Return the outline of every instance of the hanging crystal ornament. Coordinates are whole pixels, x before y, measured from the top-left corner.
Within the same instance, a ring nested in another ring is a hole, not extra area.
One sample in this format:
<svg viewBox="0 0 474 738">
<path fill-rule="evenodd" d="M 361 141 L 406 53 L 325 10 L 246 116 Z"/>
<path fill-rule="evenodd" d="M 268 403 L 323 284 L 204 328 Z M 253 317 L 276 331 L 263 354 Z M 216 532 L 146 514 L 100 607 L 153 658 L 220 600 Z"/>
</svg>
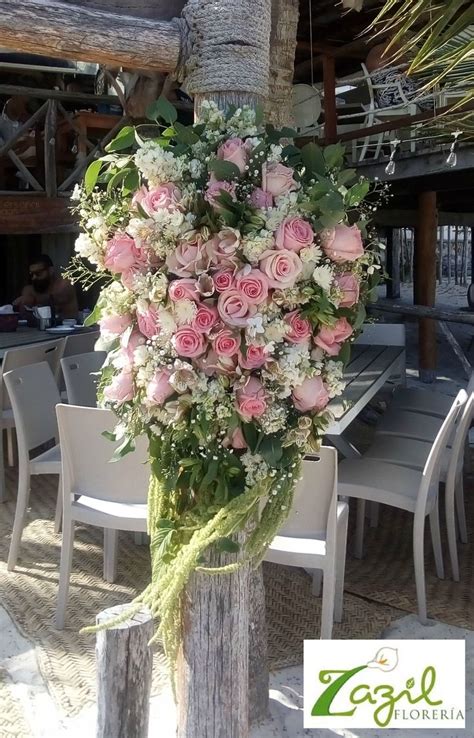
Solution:
<svg viewBox="0 0 474 738">
<path fill-rule="evenodd" d="M 457 163 L 457 155 L 455 151 L 458 139 L 463 133 L 461 130 L 457 130 L 452 133 L 453 141 L 450 147 L 450 151 L 448 156 L 446 160 L 446 164 L 452 168 L 456 167 Z"/>
<path fill-rule="evenodd" d="M 390 141 L 391 151 L 390 158 L 388 163 L 385 169 L 386 174 L 390 176 L 395 173 L 396 165 L 394 159 L 397 149 L 401 140 L 395 139 Z"/>
</svg>

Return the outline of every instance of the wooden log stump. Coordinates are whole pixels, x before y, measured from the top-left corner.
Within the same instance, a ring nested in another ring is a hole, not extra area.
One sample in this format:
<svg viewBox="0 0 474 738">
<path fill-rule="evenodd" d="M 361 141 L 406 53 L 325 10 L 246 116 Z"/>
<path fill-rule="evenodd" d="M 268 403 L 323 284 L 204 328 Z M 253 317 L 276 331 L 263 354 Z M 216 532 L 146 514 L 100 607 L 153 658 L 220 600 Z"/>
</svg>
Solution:
<svg viewBox="0 0 474 738">
<path fill-rule="evenodd" d="M 96 644 L 96 651 L 98 682 L 98 713 L 96 738 L 148 738 L 149 709 L 152 669 L 152 651 L 148 644 L 153 634 L 153 620 L 150 612 L 145 608 L 118 626 L 98 632 Z M 121 616 L 130 608 L 129 603 L 105 610 L 97 615 L 96 622 L 99 625 Z"/>
<path fill-rule="evenodd" d="M 248 684 L 249 568 L 245 565 L 235 573 L 211 575 L 204 573 L 194 573 L 187 584 L 183 597 L 182 618 L 182 642 L 177 665 L 177 700 L 178 722 L 177 738 L 248 738 Z M 206 564 L 212 568 L 230 563 L 229 557 L 212 550 L 206 557 Z"/>
</svg>

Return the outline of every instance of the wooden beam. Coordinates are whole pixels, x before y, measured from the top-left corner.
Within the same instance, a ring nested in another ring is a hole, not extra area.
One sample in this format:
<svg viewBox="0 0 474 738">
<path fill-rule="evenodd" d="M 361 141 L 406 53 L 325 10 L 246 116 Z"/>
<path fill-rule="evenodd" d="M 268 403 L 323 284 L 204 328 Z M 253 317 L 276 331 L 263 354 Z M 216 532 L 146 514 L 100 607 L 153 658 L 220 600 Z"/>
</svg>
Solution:
<svg viewBox="0 0 474 738">
<path fill-rule="evenodd" d="M 8 152 L 17 142 L 23 135 L 28 134 L 35 125 L 45 115 L 47 108 L 47 103 L 44 103 L 28 120 L 19 127 L 11 138 L 4 142 L 0 149 L 0 157 L 5 156 Z"/>
<path fill-rule="evenodd" d="M 80 61 L 95 62 L 110 66 L 120 66 L 166 72 L 173 72 L 177 66 L 181 48 L 180 28 L 171 22 L 158 21 L 106 12 L 49 0 L 0 0 L 0 36 L 2 47 L 19 51 Z"/>
<path fill-rule="evenodd" d="M 374 222 L 378 225 L 390 228 L 415 227 L 418 220 L 418 211 L 401 209 L 397 209 L 381 210 L 374 214 Z M 440 210 L 438 214 L 438 226 L 454 225 L 463 226 L 474 226 L 474 212 L 459 213 Z"/>
<path fill-rule="evenodd" d="M 336 96 L 335 90 L 336 86 L 335 67 L 334 57 L 325 54 L 323 61 L 324 102 L 324 122 L 325 144 L 335 143 L 337 137 L 337 119 Z"/>
<path fill-rule="evenodd" d="M 44 156 L 45 178 L 45 190 L 48 197 L 56 197 L 57 193 L 56 151 L 57 110 L 57 101 L 51 99 L 48 103 L 48 108 L 45 121 L 44 136 Z"/>
<path fill-rule="evenodd" d="M 474 326 L 474 312 L 471 313 L 458 310 L 445 310 L 418 305 L 406 305 L 385 300 L 381 302 L 369 305 L 369 312 L 384 312 L 402 315 L 414 319 L 425 318 L 431 321 L 439 321 L 465 324 Z"/>
<path fill-rule="evenodd" d="M 48 233 L 77 232 L 79 229 L 70 210 L 70 203 L 67 197 L 48 198 L 45 193 L 30 192 L 20 193 L 6 194 L 0 193 L 0 232 L 5 235 L 24 235 Z"/>
<path fill-rule="evenodd" d="M 70 92 L 58 90 L 29 87 L 20 85 L 0 84 L 0 95 L 8 97 L 18 95 L 40 99 L 52 99 L 82 103 L 96 105 L 100 103 L 109 104 L 119 104 L 120 102 L 116 96 L 108 95 L 97 95 L 86 93 Z"/>
<path fill-rule="evenodd" d="M 387 241 L 386 266 L 389 277 L 386 284 L 386 291 L 387 297 L 391 299 L 400 297 L 400 230 L 389 227 L 387 230 Z"/>
<path fill-rule="evenodd" d="M 414 303 L 431 307 L 435 305 L 436 291 L 436 257 L 437 235 L 437 205 L 436 192 L 429 191 L 419 194 L 418 204 L 419 212 L 418 224 L 415 231 L 414 268 Z M 430 383 L 435 380 L 437 354 L 436 335 L 436 324 L 422 317 L 419 322 L 419 374 L 421 381 Z"/>
</svg>

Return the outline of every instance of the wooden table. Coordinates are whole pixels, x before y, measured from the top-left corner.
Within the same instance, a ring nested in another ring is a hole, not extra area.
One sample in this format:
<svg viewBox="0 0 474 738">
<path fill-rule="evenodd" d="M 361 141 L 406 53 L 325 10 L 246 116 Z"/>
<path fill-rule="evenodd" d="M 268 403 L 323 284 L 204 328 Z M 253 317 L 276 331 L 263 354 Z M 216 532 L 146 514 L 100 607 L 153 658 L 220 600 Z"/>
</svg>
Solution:
<svg viewBox="0 0 474 738">
<path fill-rule="evenodd" d="M 0 332 L 0 362 L 6 351 L 10 349 L 42 342 L 56 340 L 71 335 L 77 335 L 80 333 L 97 331 L 97 328 L 92 327 L 75 331 L 69 331 L 62 333 L 49 333 L 46 331 L 41 331 L 37 328 L 33 328 L 24 326 L 19 326 L 15 332 Z"/>
<path fill-rule="evenodd" d="M 333 445 L 346 457 L 359 457 L 360 453 L 342 434 L 389 379 L 394 376 L 403 377 L 405 369 L 405 348 L 398 346 L 380 346 L 355 344 L 352 349 L 352 355 L 344 373 L 346 385 L 343 395 L 331 401 L 328 407 L 333 413 L 334 419 L 330 424 L 326 435 Z"/>
</svg>

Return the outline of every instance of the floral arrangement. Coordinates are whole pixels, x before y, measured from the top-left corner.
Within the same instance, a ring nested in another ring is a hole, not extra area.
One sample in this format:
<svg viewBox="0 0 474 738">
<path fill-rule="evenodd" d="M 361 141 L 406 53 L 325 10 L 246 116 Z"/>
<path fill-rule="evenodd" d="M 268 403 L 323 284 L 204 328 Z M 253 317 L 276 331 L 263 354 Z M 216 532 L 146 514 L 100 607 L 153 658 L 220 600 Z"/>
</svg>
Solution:
<svg viewBox="0 0 474 738">
<path fill-rule="evenodd" d="M 380 276 L 376 244 L 366 229 L 373 206 L 366 201 L 370 183 L 343 166 L 344 149 L 338 144 L 322 150 L 312 142 L 301 149 L 284 142 L 294 133 L 261 126 L 259 112 L 246 108 L 221 112 L 212 104 L 203 105 L 201 122 L 189 127 L 179 123 L 175 109 L 162 98 L 149 111 L 159 129 L 124 127 L 103 158 L 90 164 L 83 186 L 74 193 L 83 228 L 76 247 L 79 256 L 91 263 L 106 282 L 90 322 L 100 322 L 102 341 L 109 353 L 100 382 L 100 400 L 115 411 L 119 419 L 115 435 L 120 440 L 119 455 L 133 449 L 133 439 L 144 432 L 149 436 L 152 475 L 149 502 L 149 527 L 152 543 L 153 581 L 137 602 L 146 602 L 159 617 L 167 653 L 174 658 L 178 645 L 180 596 L 191 572 L 205 569 L 203 555 L 211 543 L 237 556 L 226 568 L 230 570 L 247 560 L 259 561 L 289 510 L 302 456 L 318 449 L 330 418 L 328 403 L 344 390 L 343 371 L 352 340 L 364 321 L 365 305 Z M 233 536 L 258 518 L 239 553 Z"/>
</svg>

